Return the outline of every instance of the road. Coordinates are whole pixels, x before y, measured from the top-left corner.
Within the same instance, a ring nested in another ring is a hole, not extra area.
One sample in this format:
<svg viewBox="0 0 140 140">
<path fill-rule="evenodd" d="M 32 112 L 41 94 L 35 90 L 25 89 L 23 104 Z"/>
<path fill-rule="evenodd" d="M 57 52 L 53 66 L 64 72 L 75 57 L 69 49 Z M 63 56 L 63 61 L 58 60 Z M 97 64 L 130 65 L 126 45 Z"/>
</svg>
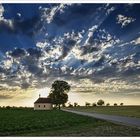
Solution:
<svg viewBox="0 0 140 140">
<path fill-rule="evenodd" d="M 99 119 L 108 121 L 119 124 L 130 126 L 135 126 L 140 128 L 140 120 L 139 118 L 127 117 L 122 116 L 110 115 L 100 114 L 96 113 L 92 113 L 77 111 L 67 109 L 63 109 L 61 110 L 65 111 L 81 115 L 88 116 Z"/>
</svg>

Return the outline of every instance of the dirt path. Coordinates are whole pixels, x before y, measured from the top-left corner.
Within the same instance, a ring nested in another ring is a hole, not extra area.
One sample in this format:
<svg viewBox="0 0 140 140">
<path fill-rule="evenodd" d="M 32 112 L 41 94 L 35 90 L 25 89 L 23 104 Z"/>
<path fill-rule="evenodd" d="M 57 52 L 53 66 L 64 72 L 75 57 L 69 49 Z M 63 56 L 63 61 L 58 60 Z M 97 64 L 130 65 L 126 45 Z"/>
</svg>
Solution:
<svg viewBox="0 0 140 140">
<path fill-rule="evenodd" d="M 93 117 L 95 118 L 104 120 L 112 122 L 119 124 L 132 126 L 136 126 L 140 128 L 140 119 L 138 118 L 127 117 L 112 115 L 107 115 L 95 113 L 91 113 L 78 111 L 63 109 L 61 110 L 65 111 L 81 115 Z"/>
</svg>

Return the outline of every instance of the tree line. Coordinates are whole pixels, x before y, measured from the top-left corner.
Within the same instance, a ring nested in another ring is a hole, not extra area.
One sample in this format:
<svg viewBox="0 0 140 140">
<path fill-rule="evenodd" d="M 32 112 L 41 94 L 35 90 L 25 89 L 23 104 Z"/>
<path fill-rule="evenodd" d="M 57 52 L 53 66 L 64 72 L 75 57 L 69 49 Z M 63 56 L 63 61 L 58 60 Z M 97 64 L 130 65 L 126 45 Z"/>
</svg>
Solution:
<svg viewBox="0 0 140 140">
<path fill-rule="evenodd" d="M 96 102 L 98 103 L 93 103 L 85 102 L 85 106 L 87 107 L 92 106 L 110 106 L 110 103 L 106 103 L 105 105 L 105 101 L 101 99 Z M 76 102 L 72 103 L 74 104 L 68 103 L 68 107 L 76 107 L 81 106 Z M 114 103 L 113 106 L 122 106 L 125 104 L 123 103 L 119 103 L 121 104 Z"/>
</svg>

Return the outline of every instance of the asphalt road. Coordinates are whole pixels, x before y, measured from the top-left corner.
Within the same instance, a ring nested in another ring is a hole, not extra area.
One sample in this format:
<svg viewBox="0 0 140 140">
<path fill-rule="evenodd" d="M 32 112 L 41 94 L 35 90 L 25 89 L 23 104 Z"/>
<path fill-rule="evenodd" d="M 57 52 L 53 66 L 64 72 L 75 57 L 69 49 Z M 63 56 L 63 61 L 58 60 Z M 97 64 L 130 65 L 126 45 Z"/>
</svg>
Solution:
<svg viewBox="0 0 140 140">
<path fill-rule="evenodd" d="M 130 126 L 135 126 L 140 128 L 140 120 L 139 118 L 127 117 L 122 116 L 110 115 L 100 114 L 96 113 L 92 113 L 77 111 L 65 109 L 61 109 L 64 111 L 65 111 L 81 115 L 85 116 L 89 116 L 95 118 L 108 121 L 113 122 L 119 124 Z"/>
</svg>

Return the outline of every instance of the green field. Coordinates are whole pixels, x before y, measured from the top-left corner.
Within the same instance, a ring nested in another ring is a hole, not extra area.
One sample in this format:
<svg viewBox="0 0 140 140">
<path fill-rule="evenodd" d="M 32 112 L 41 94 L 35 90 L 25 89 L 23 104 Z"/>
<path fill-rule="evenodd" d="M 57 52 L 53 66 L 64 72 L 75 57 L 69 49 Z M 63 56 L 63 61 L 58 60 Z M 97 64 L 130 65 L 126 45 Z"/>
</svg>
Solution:
<svg viewBox="0 0 140 140">
<path fill-rule="evenodd" d="M 5 109 L 1 108 L 0 111 L 0 136 L 140 136 L 140 129 L 133 127 L 124 126 L 118 125 L 108 122 L 99 120 L 84 116 L 82 116 L 58 110 L 46 111 L 35 111 L 32 109 L 27 109 L 29 108 L 23 109 Z"/>
<path fill-rule="evenodd" d="M 79 107 L 74 107 L 70 109 L 72 109 L 80 111 L 91 112 L 106 114 L 113 115 L 127 116 L 132 117 L 140 118 L 140 106 L 98 106 L 94 107 L 90 106 L 88 107 L 83 106 Z"/>
</svg>

